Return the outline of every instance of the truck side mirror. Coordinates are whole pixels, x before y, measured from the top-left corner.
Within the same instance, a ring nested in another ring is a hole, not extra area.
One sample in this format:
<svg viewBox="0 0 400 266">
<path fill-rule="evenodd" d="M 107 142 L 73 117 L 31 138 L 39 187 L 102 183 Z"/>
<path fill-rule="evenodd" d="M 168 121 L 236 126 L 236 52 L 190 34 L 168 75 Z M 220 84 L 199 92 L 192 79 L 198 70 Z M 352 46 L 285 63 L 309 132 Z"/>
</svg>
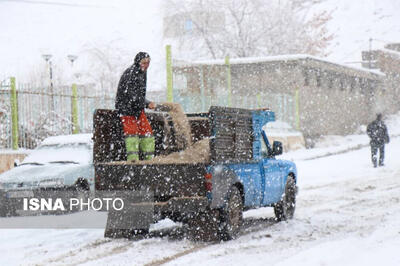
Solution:
<svg viewBox="0 0 400 266">
<path fill-rule="evenodd" d="M 273 148 L 272 153 L 274 156 L 279 155 L 281 155 L 283 151 L 282 142 L 276 141 L 274 141 L 273 144 Z"/>
</svg>

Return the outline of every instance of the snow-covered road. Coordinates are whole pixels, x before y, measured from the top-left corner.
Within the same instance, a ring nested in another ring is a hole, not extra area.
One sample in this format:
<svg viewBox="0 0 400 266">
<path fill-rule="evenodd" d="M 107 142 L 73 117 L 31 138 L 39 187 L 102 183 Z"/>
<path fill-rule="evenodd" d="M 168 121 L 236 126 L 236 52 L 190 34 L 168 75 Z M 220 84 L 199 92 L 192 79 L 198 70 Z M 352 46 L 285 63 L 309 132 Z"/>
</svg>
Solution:
<svg viewBox="0 0 400 266">
<path fill-rule="evenodd" d="M 370 152 L 368 147 L 342 154 L 311 160 L 296 160 L 299 174 L 299 191 L 295 216 L 292 221 L 277 223 L 273 220 L 272 208 L 263 208 L 245 212 L 246 221 L 241 234 L 236 240 L 215 244 L 194 243 L 185 239 L 184 228 L 178 227 L 171 229 L 173 222 L 165 221 L 155 227 L 164 229 L 152 231 L 152 238 L 140 240 L 112 240 L 103 238 L 103 230 L 96 229 L 42 230 L 24 229 L 0 230 L 0 265 L 135 265 L 229 265 L 375 265 L 400 265 L 400 192 L 400 138 L 393 138 L 386 150 L 386 167 L 373 169 L 370 160 Z M 304 153 L 313 152 L 304 149 Z"/>
</svg>

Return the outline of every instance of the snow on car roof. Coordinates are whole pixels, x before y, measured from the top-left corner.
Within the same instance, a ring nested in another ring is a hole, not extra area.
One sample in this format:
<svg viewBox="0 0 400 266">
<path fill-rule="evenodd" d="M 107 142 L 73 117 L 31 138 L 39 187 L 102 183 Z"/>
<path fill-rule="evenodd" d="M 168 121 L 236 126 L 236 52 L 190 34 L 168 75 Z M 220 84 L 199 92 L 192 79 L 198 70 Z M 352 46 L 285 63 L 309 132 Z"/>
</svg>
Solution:
<svg viewBox="0 0 400 266">
<path fill-rule="evenodd" d="M 42 146 L 45 145 L 53 145 L 66 144 L 81 143 L 85 143 L 90 144 L 93 142 L 92 139 L 92 134 L 75 134 L 73 135 L 64 135 L 49 137 L 43 140 L 41 144 Z"/>
</svg>

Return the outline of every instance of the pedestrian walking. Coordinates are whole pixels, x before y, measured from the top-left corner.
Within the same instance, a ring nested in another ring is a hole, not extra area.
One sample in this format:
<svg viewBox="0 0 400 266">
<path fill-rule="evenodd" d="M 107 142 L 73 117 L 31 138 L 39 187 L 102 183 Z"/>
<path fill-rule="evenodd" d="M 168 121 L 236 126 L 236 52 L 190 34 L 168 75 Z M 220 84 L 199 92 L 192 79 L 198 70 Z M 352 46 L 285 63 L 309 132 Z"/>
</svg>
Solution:
<svg viewBox="0 0 400 266">
<path fill-rule="evenodd" d="M 377 114 L 376 119 L 370 123 L 367 127 L 367 133 L 370 139 L 371 151 L 371 159 L 374 167 L 380 166 L 384 166 L 385 148 L 385 144 L 389 143 L 389 137 L 387 128 L 385 124 L 382 119 L 382 114 Z M 379 162 L 378 164 L 377 155 L 379 150 Z"/>
</svg>

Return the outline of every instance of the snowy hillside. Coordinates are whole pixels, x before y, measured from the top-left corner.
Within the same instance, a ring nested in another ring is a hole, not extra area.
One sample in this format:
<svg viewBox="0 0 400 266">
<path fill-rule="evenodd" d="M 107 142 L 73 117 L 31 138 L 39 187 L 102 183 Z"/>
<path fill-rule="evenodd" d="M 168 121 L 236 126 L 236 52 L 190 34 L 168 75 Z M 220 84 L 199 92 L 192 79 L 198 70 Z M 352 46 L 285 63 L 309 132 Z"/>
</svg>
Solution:
<svg viewBox="0 0 400 266">
<path fill-rule="evenodd" d="M 353 1 L 343 0 L 328 0 L 323 4 L 322 8 L 328 10 L 333 10 L 332 19 L 328 25 L 330 32 L 336 35 L 330 47 L 331 54 L 328 58 L 342 63 L 349 62 L 356 62 L 361 61 L 361 51 L 369 49 L 369 39 L 372 38 L 371 49 L 376 49 L 383 48 L 385 43 L 394 42 L 400 42 L 400 16 L 397 14 L 400 9 L 400 1 L 394 0 L 357 0 Z"/>
</svg>

